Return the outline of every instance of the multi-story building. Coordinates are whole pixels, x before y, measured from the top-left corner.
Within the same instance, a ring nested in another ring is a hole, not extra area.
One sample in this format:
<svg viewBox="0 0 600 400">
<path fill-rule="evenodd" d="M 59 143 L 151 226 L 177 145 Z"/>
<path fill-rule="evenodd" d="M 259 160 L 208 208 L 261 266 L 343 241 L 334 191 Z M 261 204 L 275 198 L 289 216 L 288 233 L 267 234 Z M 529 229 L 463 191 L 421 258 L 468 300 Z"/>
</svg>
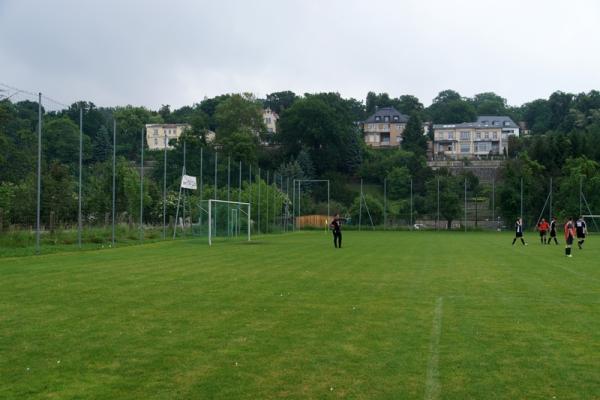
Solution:
<svg viewBox="0 0 600 400">
<path fill-rule="evenodd" d="M 269 108 L 263 110 L 263 121 L 266 127 L 269 134 L 273 134 L 276 133 L 277 127 L 277 122 L 279 118 L 278 114 L 274 112 Z"/>
<path fill-rule="evenodd" d="M 161 150 L 165 148 L 165 136 L 168 150 L 172 148 L 168 143 L 171 139 L 178 139 L 185 130 L 190 128 L 190 124 L 146 124 L 146 138 L 149 150 Z"/>
<path fill-rule="evenodd" d="M 363 123 L 363 135 L 366 144 L 372 147 L 397 147 L 401 145 L 402 139 L 402 134 L 408 121 L 408 116 L 402 114 L 393 107 L 381 107 Z"/>
<path fill-rule="evenodd" d="M 501 155 L 506 154 L 508 147 L 508 137 L 512 135 L 519 136 L 519 127 L 508 116 L 479 116 L 476 122 L 471 122 L 456 124 L 437 124 L 433 126 L 434 131 L 433 152 L 435 158 L 441 157 L 450 159 L 473 158 L 492 155 Z"/>
</svg>

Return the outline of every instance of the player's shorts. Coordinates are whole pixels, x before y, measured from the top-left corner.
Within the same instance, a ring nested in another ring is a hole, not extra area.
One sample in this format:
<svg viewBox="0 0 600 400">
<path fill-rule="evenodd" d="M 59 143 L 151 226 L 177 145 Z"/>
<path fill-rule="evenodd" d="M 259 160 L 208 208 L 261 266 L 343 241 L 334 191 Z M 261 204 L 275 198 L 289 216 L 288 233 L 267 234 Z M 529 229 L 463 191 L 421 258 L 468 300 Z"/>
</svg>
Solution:
<svg viewBox="0 0 600 400">
<path fill-rule="evenodd" d="M 579 232 L 578 230 L 577 234 L 577 238 L 580 239 L 585 239 L 586 236 L 584 232 Z"/>
<path fill-rule="evenodd" d="M 518 238 L 521 237 L 523 237 L 523 233 L 521 232 L 517 232 L 515 236 Z"/>
<path fill-rule="evenodd" d="M 556 237 L 556 230 L 555 232 L 554 230 L 550 232 L 550 237 Z"/>
<path fill-rule="evenodd" d="M 573 240 L 574 240 L 573 236 L 569 235 L 566 240 L 566 244 L 570 246 L 571 245 L 573 244 Z"/>
<path fill-rule="evenodd" d="M 545 236 L 547 235 L 547 231 L 543 230 L 539 232 L 540 234 L 540 236 Z"/>
</svg>

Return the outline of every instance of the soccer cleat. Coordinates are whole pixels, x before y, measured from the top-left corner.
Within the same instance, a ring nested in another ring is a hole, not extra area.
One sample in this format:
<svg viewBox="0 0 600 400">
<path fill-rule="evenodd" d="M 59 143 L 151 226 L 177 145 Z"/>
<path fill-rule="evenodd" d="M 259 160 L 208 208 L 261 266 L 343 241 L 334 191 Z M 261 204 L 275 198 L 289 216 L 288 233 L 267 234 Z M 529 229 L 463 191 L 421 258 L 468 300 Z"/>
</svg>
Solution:
<svg viewBox="0 0 600 400">
<path fill-rule="evenodd" d="M 567 257 L 572 258 L 573 257 L 572 254 L 568 254 L 570 255 L 567 255 Z"/>
</svg>

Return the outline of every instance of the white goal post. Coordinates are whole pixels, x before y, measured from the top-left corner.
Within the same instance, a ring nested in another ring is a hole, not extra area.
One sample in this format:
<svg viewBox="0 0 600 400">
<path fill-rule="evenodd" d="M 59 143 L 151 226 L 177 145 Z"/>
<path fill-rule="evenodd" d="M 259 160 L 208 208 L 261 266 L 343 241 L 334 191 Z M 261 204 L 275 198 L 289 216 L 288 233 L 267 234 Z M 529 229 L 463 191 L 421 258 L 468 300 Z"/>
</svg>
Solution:
<svg viewBox="0 0 600 400">
<path fill-rule="evenodd" d="M 208 243 L 210 247 L 212 244 L 212 230 L 213 218 L 212 216 L 213 204 L 221 203 L 234 205 L 238 206 L 241 214 L 246 214 L 247 220 L 247 240 L 250 241 L 251 239 L 251 223 L 250 219 L 251 213 L 251 204 L 246 202 L 226 201 L 227 200 L 208 199 Z M 244 211 L 241 207 L 245 205 L 246 211 Z"/>
</svg>

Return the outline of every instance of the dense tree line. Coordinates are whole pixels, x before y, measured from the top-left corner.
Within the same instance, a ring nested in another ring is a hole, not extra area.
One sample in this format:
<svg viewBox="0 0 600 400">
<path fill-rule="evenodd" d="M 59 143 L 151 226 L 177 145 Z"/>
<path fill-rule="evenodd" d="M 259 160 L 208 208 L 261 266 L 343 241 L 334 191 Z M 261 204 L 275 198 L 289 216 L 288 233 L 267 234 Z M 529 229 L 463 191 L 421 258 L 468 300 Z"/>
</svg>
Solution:
<svg viewBox="0 0 600 400">
<path fill-rule="evenodd" d="M 52 216 L 56 221 L 71 222 L 76 219 L 79 139 L 79 112 L 83 113 L 84 214 L 91 220 L 103 220 L 111 207 L 113 132 L 113 120 L 117 126 L 117 206 L 124 215 L 136 216 L 139 212 L 139 163 L 141 148 L 140 136 L 147 123 L 188 123 L 190 127 L 167 155 L 167 184 L 170 200 L 175 196 L 183 162 L 185 144 L 187 170 L 199 175 L 201 152 L 205 182 L 212 182 L 215 151 L 222 157 L 218 167 L 219 186 L 226 185 L 226 158 L 237 166 L 241 161 L 246 171 L 270 171 L 291 179 L 327 178 L 332 180 L 336 206 L 355 214 L 359 205 L 353 185 L 361 179 L 373 184 L 387 184 L 391 201 L 388 213 L 405 216 L 410 205 L 406 201 L 411 181 L 413 196 L 412 208 L 416 215 L 430 213 L 437 205 L 430 193 L 440 185 L 443 199 L 440 212 L 449 223 L 460 214 L 461 185 L 467 177 L 470 196 L 487 195 L 473 176 L 453 176 L 446 170 L 432 171 L 426 164 L 427 138 L 422 135 L 422 123 L 454 123 L 472 121 L 479 115 L 507 115 L 517 122 L 524 121 L 531 135 L 511 139 L 507 161 L 502 169 L 498 192 L 498 211 L 507 219 L 513 219 L 519 211 L 521 179 L 527 184 L 525 207 L 529 210 L 540 209 L 549 179 L 555 179 L 557 203 L 564 214 L 579 211 L 578 185 L 581 179 L 591 208 L 600 208 L 598 181 L 600 154 L 600 92 L 574 94 L 555 92 L 547 99 L 540 99 L 518 106 L 509 106 L 505 98 L 490 92 L 465 97 L 452 90 L 444 90 L 437 95 L 428 107 L 411 94 L 392 97 L 386 93 L 369 92 L 364 102 L 334 93 L 296 94 L 290 91 L 274 92 L 259 100 L 250 94 L 224 94 L 173 110 L 168 104 L 155 111 L 133 106 L 103 108 L 84 101 L 75 103 L 63 111 L 43 113 L 42 216 L 46 221 Z M 4 99 L 0 104 L 0 205 L 3 223 L 32 223 L 35 213 L 35 185 L 37 146 L 37 103 L 30 101 L 12 102 Z M 377 108 L 391 105 L 409 117 L 401 150 L 373 150 L 363 143 L 360 123 Z M 154 162 L 153 174 L 146 177 L 144 208 L 150 222 L 162 218 L 163 152 L 149 152 L 145 158 Z M 277 132 L 274 136 L 267 132 L 260 113 L 267 106 L 280 115 Z M 366 199 L 374 210 L 370 217 L 380 222 L 383 214 L 379 198 L 372 196 Z M 208 131 L 216 132 L 215 141 L 208 141 Z M 322 195 L 314 194 L 316 201 L 323 201 Z"/>
</svg>

